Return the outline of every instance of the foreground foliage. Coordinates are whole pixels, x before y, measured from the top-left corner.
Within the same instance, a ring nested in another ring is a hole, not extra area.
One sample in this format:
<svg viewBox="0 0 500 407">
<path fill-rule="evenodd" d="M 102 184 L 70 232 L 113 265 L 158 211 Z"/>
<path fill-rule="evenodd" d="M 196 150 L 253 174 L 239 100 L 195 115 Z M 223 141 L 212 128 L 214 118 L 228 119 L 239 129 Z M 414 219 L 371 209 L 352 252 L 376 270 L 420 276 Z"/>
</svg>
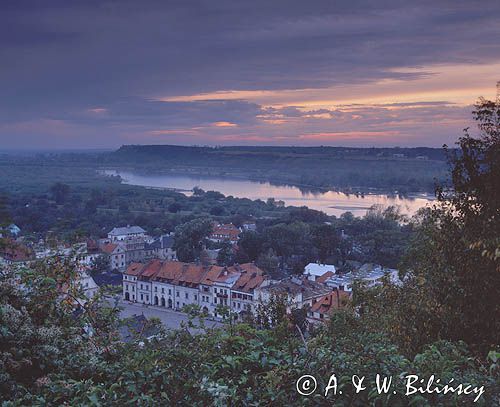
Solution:
<svg viewBox="0 0 500 407">
<path fill-rule="evenodd" d="M 262 330 L 243 324 L 215 330 L 203 330 L 195 336 L 187 329 L 161 334 L 150 341 L 143 339 L 127 344 L 120 342 L 116 332 L 118 324 L 115 309 L 88 301 L 79 313 L 71 312 L 74 306 L 69 297 L 57 292 L 56 287 L 72 279 L 71 273 L 63 274 L 61 267 L 71 270 L 69 266 L 57 262 L 21 273 L 21 281 L 10 271 L 4 272 L 0 280 L 0 361 L 1 365 L 0 386 L 4 406 L 87 405 L 270 405 L 366 405 L 377 401 L 386 405 L 461 405 L 472 400 L 470 396 L 418 395 L 404 396 L 404 385 L 399 376 L 411 373 L 425 378 L 435 373 L 443 382 L 453 378 L 457 382 L 485 386 L 485 394 L 476 405 L 492 405 L 500 400 L 497 391 L 500 385 L 498 368 L 490 361 L 488 366 L 473 357 L 464 343 L 437 342 L 426 347 L 413 358 L 407 358 L 385 336 L 371 332 L 350 309 L 334 315 L 330 323 L 303 341 L 295 326 L 286 318 L 270 329 Z M 394 388 L 398 394 L 379 395 L 372 390 L 355 394 L 350 381 L 352 375 L 366 376 L 366 387 L 374 386 L 375 373 L 394 376 Z M 295 381 L 304 374 L 314 375 L 318 381 L 318 390 L 310 397 L 300 396 L 295 389 Z M 337 375 L 342 396 L 322 395 L 332 373 Z"/>
</svg>

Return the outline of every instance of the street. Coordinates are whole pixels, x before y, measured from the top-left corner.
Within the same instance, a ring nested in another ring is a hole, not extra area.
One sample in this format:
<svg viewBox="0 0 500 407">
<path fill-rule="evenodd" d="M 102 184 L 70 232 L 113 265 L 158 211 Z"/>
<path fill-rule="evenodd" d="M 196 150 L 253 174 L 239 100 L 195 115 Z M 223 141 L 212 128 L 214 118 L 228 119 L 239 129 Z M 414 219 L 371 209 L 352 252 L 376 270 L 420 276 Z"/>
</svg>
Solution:
<svg viewBox="0 0 500 407">
<path fill-rule="evenodd" d="M 184 313 L 169 309 L 127 302 L 120 299 L 118 301 L 118 306 L 122 309 L 120 314 L 122 318 L 128 318 L 134 315 L 139 315 L 143 314 L 147 319 L 154 317 L 159 319 L 166 328 L 171 329 L 177 329 L 181 328 L 181 323 L 188 324 L 188 316 Z M 221 327 L 223 324 L 217 321 L 214 321 L 210 319 L 205 319 L 205 326 L 208 328 Z M 109 298 L 110 305 L 114 305 L 114 299 Z M 197 318 L 193 322 L 198 325 L 198 320 Z"/>
</svg>

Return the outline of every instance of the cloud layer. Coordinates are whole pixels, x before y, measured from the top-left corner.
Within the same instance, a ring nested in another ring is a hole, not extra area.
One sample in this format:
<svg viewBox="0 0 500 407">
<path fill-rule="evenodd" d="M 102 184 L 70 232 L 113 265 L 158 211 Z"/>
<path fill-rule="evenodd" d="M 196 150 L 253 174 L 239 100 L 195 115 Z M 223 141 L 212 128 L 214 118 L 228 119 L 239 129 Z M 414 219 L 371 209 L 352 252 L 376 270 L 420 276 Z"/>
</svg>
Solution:
<svg viewBox="0 0 500 407">
<path fill-rule="evenodd" d="M 493 97 L 495 81 L 500 79 L 500 3 L 496 0 L 480 2 L 436 1 L 405 2 L 397 1 L 240 1 L 232 0 L 204 1 L 53 1 L 11 2 L 0 5 L 0 145 L 4 148 L 116 147 L 124 143 L 354 145 L 439 145 L 452 142 L 469 123 L 471 105 L 479 95 Z"/>
</svg>

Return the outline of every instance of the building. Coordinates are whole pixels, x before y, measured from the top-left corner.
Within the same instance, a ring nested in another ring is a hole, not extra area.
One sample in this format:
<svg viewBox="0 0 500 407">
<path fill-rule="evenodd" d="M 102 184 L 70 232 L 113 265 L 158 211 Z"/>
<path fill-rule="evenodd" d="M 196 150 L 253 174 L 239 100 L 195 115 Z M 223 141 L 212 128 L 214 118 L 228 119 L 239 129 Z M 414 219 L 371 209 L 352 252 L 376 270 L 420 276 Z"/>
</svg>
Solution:
<svg viewBox="0 0 500 407">
<path fill-rule="evenodd" d="M 393 284 L 399 284 L 400 282 L 398 275 L 398 270 L 392 269 L 384 269 L 382 266 L 369 263 L 366 263 L 357 270 L 358 271 L 348 273 L 341 275 L 336 275 L 329 278 L 325 281 L 326 285 L 331 288 L 345 291 L 352 292 L 352 288 L 355 281 L 359 281 L 365 283 L 369 288 L 382 283 L 383 278 L 388 278 Z"/>
<path fill-rule="evenodd" d="M 146 242 L 144 248 L 144 259 L 151 259 L 155 258 L 165 260 L 170 260 L 172 261 L 177 260 L 176 252 L 173 247 L 174 245 L 174 234 L 172 233 L 170 234 L 166 234 L 154 239 L 152 239 Z"/>
<path fill-rule="evenodd" d="M 257 227 L 255 223 L 251 222 L 245 222 L 247 223 L 243 223 L 242 226 L 243 231 L 256 231 L 257 229 Z"/>
<path fill-rule="evenodd" d="M 330 316 L 334 309 L 339 309 L 343 307 L 350 298 L 350 293 L 345 291 L 339 290 L 335 290 L 324 296 L 316 300 L 310 307 L 307 314 L 307 320 L 312 323 L 323 322 L 321 321 L 328 320 Z"/>
<path fill-rule="evenodd" d="M 21 233 L 21 228 L 14 223 L 12 223 L 3 230 L 6 230 L 11 236 L 16 237 Z"/>
<path fill-rule="evenodd" d="M 86 270 L 81 270 L 78 277 L 77 284 L 79 284 L 84 293 L 87 298 L 92 299 L 97 293 L 99 289 L 98 285 L 95 283 L 94 279 L 90 276 Z"/>
<path fill-rule="evenodd" d="M 266 278 L 264 272 L 252 263 L 248 263 L 235 266 L 236 270 L 240 273 L 240 277 L 231 288 L 231 310 L 240 316 L 246 314 L 254 314 L 256 310 L 256 291 L 261 288 L 269 284 L 270 280 Z"/>
<path fill-rule="evenodd" d="M 146 239 L 146 231 L 138 226 L 128 226 L 126 227 L 116 227 L 111 230 L 108 234 L 108 238 L 110 242 L 115 243 L 121 241 L 131 238 L 142 238 Z"/>
<path fill-rule="evenodd" d="M 310 263 L 305 266 L 303 275 L 310 281 L 315 281 L 319 278 L 325 275 L 332 276 L 336 273 L 336 269 L 334 265 L 323 264 L 317 263 Z"/>
<path fill-rule="evenodd" d="M 255 290 L 264 285 L 267 281 L 263 271 L 256 266 L 250 263 L 228 267 L 171 261 L 161 261 L 157 259 L 144 264 L 134 263 L 129 265 L 123 276 L 123 300 L 179 310 L 188 305 L 196 305 L 209 315 L 219 316 L 220 307 L 226 307 L 237 315 L 247 312 L 253 312 L 255 308 Z"/>
<path fill-rule="evenodd" d="M 105 243 L 101 248 L 102 253 L 109 257 L 110 266 L 112 270 L 116 270 L 123 271 L 126 269 L 127 264 L 126 259 L 125 248 L 121 244 L 117 243 Z"/>
<path fill-rule="evenodd" d="M 259 302 L 264 304 L 270 301 L 273 296 L 280 295 L 286 296 L 287 302 L 287 312 L 291 312 L 292 309 L 297 308 L 302 308 L 306 306 L 311 306 L 320 298 L 332 292 L 332 289 L 320 283 L 303 278 L 290 277 L 279 281 L 273 282 L 265 286 L 259 288 L 257 292 L 257 299 Z"/>
<path fill-rule="evenodd" d="M 125 264 L 128 264 L 132 262 L 139 262 L 144 260 L 145 256 L 146 236 L 130 236 L 125 238 L 118 243 L 124 248 L 125 254 Z"/>
<path fill-rule="evenodd" d="M 238 242 L 241 231 L 231 223 L 229 224 L 221 224 L 215 225 L 212 233 L 208 238 L 213 241 L 218 243 L 227 242 L 235 244 Z"/>
</svg>

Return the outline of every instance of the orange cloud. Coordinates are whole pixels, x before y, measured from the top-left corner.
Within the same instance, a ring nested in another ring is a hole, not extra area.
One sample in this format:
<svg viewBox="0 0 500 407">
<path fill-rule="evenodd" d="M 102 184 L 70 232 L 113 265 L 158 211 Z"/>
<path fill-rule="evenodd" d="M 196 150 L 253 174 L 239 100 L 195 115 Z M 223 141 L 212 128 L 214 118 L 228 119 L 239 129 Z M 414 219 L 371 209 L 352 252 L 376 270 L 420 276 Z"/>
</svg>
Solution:
<svg viewBox="0 0 500 407">
<path fill-rule="evenodd" d="M 225 121 L 217 121 L 219 122 L 214 122 L 212 125 L 216 127 L 237 127 L 238 125 L 234 123 Z"/>
</svg>

